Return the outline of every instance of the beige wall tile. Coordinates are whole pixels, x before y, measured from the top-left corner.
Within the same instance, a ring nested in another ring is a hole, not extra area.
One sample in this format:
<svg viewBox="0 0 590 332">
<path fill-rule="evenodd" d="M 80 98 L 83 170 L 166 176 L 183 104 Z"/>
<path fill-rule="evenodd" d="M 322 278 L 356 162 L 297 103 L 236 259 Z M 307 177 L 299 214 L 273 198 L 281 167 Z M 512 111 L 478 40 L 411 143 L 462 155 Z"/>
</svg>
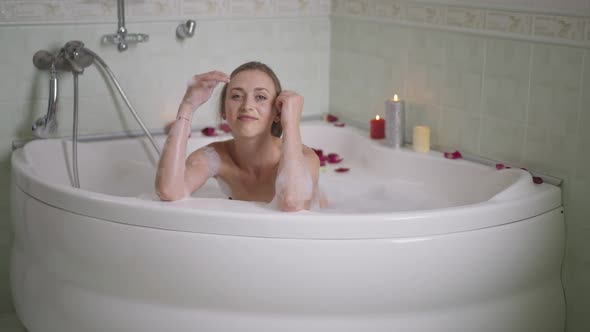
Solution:
<svg viewBox="0 0 590 332">
<path fill-rule="evenodd" d="M 468 112 L 477 113 L 481 112 L 482 83 L 484 66 L 483 68 L 485 52 L 485 40 L 481 38 L 470 36 L 457 34 L 449 36 L 447 40 L 446 59 L 444 78 L 441 88 L 441 106 L 452 108 Z"/>
<path fill-rule="evenodd" d="M 533 50 L 530 101 L 530 107 L 528 117 L 528 125 L 562 135 L 576 135 L 580 108 L 581 78 L 583 55 L 583 50 L 575 48 L 541 45 L 535 45 Z"/>
<path fill-rule="evenodd" d="M 480 154 L 479 148 L 481 127 L 481 115 L 475 115 L 471 112 L 460 111 L 443 107 L 442 110 L 440 123 L 438 128 L 434 128 L 439 134 L 439 144 L 444 147 L 450 149 L 457 149 L 461 151 L 476 155 Z"/>
<path fill-rule="evenodd" d="M 483 112 L 485 115 L 512 121 L 524 122 L 526 118 L 526 111 L 528 99 L 529 81 L 529 73 L 531 49 L 531 45 L 527 43 L 522 42 L 494 39 L 487 40 L 487 49 L 485 73 L 483 88 Z"/>
<path fill-rule="evenodd" d="M 526 142 L 524 156 L 524 166 L 544 173 L 559 177 L 570 177 L 573 173 L 576 156 L 576 145 L 577 137 L 574 135 L 566 135 L 556 134 L 544 129 L 540 129 L 535 127 L 527 127 Z"/>
<path fill-rule="evenodd" d="M 498 161 L 520 165 L 523 159 L 523 149 L 525 138 L 525 129 L 524 125 L 503 119 L 489 117 L 484 115 L 482 119 L 480 153 L 484 156 Z"/>
</svg>

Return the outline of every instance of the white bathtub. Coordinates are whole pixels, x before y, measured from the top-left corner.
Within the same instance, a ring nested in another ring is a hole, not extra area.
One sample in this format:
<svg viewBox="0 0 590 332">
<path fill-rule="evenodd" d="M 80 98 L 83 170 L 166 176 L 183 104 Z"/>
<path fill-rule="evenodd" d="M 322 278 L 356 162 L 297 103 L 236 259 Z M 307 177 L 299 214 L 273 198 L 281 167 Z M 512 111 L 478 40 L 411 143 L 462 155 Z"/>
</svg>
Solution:
<svg viewBox="0 0 590 332">
<path fill-rule="evenodd" d="M 534 185 L 528 173 L 521 170 L 502 170 L 462 160 L 445 160 L 439 153 L 419 154 L 406 150 L 392 151 L 350 127 L 338 128 L 322 123 L 305 123 L 302 127 L 305 144 L 341 155 L 345 161 L 321 173 L 322 185 L 333 205 L 328 210 L 285 213 L 271 210 L 266 204 L 226 200 L 212 181 L 190 199 L 171 203 L 152 201 L 155 159 L 142 139 L 125 139 L 79 143 L 81 189 L 72 189 L 66 159 L 70 159 L 69 143 L 61 140 L 33 141 L 12 155 L 12 210 L 15 241 L 12 253 L 11 284 L 17 313 L 30 332 L 205 331 L 530 331 L 562 331 L 564 326 L 564 299 L 559 275 L 564 247 L 564 228 L 560 189 L 548 184 Z M 206 138 L 194 133 L 189 150 L 224 137 Z M 349 173 L 335 173 L 334 167 L 350 167 Z"/>
</svg>

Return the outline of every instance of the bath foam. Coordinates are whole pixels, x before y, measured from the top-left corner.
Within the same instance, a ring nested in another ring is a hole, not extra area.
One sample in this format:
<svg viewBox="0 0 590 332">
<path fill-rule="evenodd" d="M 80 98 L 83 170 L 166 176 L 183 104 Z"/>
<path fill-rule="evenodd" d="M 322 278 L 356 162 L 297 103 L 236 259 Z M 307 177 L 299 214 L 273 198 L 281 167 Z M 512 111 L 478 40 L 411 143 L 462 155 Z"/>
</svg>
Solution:
<svg viewBox="0 0 590 332">
<path fill-rule="evenodd" d="M 313 195 L 313 180 L 305 162 L 294 160 L 284 160 L 284 162 L 278 173 L 275 183 L 275 196 L 269 205 L 274 208 L 278 208 L 278 200 L 282 199 L 288 186 L 297 201 L 301 200 L 305 200 Z M 319 200 L 315 199 L 313 200 L 317 201 Z"/>
<path fill-rule="evenodd" d="M 208 146 L 205 147 L 200 149 L 206 158 L 207 163 L 209 171 L 209 175 L 210 177 L 214 177 L 216 176 L 221 164 L 221 162 L 220 158 L 214 147 Z"/>
<path fill-rule="evenodd" d="M 224 181 L 220 178 L 216 176 L 215 175 L 215 180 L 216 180 L 219 187 L 219 188 L 224 195 L 229 198 L 232 197 L 232 192 L 230 186 Z"/>
<path fill-rule="evenodd" d="M 214 147 L 206 146 L 196 151 L 198 157 L 190 160 L 190 166 L 195 167 L 203 166 L 207 167 L 209 177 L 215 177 L 219 169 L 221 162 L 220 158 Z"/>
</svg>

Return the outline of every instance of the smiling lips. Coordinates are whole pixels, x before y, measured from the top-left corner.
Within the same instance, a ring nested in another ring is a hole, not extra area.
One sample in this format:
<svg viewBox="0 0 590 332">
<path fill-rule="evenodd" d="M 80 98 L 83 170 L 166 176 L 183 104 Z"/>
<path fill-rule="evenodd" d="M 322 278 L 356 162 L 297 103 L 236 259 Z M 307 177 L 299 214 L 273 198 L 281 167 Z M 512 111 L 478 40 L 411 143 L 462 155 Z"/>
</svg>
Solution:
<svg viewBox="0 0 590 332">
<path fill-rule="evenodd" d="M 256 118 L 251 116 L 245 115 L 240 115 L 242 116 L 238 116 L 238 120 L 245 121 L 250 121 L 259 120 Z"/>
</svg>

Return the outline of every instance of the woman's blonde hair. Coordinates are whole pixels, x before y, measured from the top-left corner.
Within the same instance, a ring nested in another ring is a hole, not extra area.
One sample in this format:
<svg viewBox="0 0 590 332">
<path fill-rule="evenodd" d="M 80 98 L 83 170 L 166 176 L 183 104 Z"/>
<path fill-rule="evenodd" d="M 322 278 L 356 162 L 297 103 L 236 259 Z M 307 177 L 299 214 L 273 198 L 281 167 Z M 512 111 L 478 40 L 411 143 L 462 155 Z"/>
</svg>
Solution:
<svg viewBox="0 0 590 332">
<path fill-rule="evenodd" d="M 282 90 L 280 82 L 278 78 L 272 69 L 268 66 L 260 62 L 255 61 L 251 61 L 243 64 L 236 68 L 230 75 L 230 79 L 239 73 L 243 71 L 252 70 L 257 70 L 262 72 L 268 75 L 272 80 L 274 84 L 276 92 L 276 96 L 274 98 L 280 94 Z M 220 97 L 220 115 L 223 115 L 225 112 L 225 101 L 227 92 L 227 88 L 228 84 L 223 87 Z M 271 133 L 273 136 L 280 137 L 282 134 L 282 127 L 280 122 L 272 122 Z"/>
</svg>

